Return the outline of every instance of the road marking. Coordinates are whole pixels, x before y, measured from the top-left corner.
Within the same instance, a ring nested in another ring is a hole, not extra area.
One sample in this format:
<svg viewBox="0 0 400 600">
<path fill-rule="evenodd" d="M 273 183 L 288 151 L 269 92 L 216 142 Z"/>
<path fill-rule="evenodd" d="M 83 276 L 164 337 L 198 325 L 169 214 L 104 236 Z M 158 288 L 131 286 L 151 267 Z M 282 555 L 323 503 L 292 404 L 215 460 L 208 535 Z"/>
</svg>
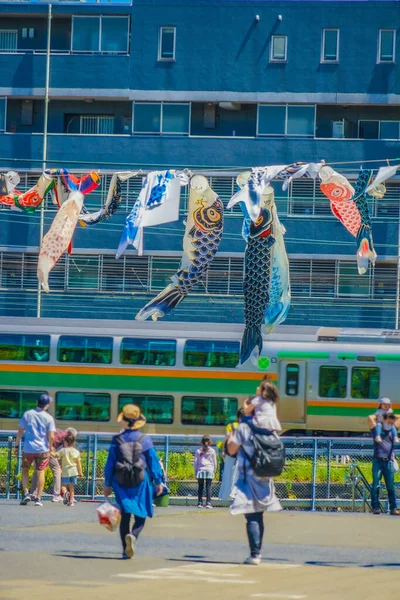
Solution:
<svg viewBox="0 0 400 600">
<path fill-rule="evenodd" d="M 144 572 L 140 572 L 135 574 L 118 574 L 113 576 L 116 577 L 132 579 L 167 580 L 180 580 L 193 582 L 194 580 L 192 572 L 182 573 L 175 572 L 175 573 L 164 573 L 149 575 Z M 206 577 L 202 576 L 201 581 L 209 583 L 236 584 L 255 584 L 256 580 L 242 580 L 240 579 L 236 580 L 220 578 L 210 576 Z"/>
<path fill-rule="evenodd" d="M 275 599 L 296 600 L 301 600 L 307 598 L 307 596 L 303 595 L 284 594 L 276 593 L 255 593 L 257 594 L 253 594 L 249 597 L 254 598 L 266 598 Z"/>
</svg>

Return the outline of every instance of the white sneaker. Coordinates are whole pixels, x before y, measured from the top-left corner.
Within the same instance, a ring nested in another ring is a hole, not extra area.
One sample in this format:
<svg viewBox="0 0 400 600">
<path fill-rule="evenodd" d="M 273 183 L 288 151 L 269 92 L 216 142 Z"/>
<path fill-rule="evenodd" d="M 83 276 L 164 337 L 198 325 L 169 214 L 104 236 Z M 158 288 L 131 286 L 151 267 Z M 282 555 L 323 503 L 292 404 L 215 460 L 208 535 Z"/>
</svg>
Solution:
<svg viewBox="0 0 400 600">
<path fill-rule="evenodd" d="M 400 441 L 398 437 L 396 437 L 398 436 L 394 437 L 394 443 L 399 443 L 399 441 Z"/>
<path fill-rule="evenodd" d="M 131 534 L 127 534 L 125 537 L 125 554 L 129 559 L 133 558 L 135 551 L 135 545 L 136 541 L 135 537 Z"/>
<path fill-rule="evenodd" d="M 246 558 L 243 564 L 250 565 L 259 565 L 261 562 L 261 556 L 259 555 L 254 557 L 250 556 Z"/>
<path fill-rule="evenodd" d="M 211 509 L 213 508 L 211 504 L 212 503 L 207 503 L 205 507 L 207 509 Z"/>
<path fill-rule="evenodd" d="M 43 502 L 42 504 L 41 498 L 36 498 L 35 503 L 34 502 L 35 506 L 43 507 Z"/>
<path fill-rule="evenodd" d="M 381 443 L 382 441 L 382 437 L 379 435 L 375 437 L 375 441 L 378 443 Z"/>
<path fill-rule="evenodd" d="M 51 499 L 51 502 L 58 503 L 63 501 L 63 497 L 62 499 L 61 495 L 53 495 Z"/>
</svg>

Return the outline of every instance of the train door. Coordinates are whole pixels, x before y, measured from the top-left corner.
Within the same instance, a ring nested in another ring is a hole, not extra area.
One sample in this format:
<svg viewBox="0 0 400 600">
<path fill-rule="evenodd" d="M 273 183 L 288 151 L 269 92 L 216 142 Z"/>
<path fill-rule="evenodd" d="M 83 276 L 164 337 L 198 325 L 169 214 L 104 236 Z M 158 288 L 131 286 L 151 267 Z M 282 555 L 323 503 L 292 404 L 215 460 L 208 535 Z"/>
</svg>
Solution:
<svg viewBox="0 0 400 600">
<path fill-rule="evenodd" d="M 280 397 L 278 413 L 281 422 L 301 423 L 305 423 L 306 417 L 306 389 L 307 361 L 281 361 L 279 364 L 279 383 Z"/>
</svg>

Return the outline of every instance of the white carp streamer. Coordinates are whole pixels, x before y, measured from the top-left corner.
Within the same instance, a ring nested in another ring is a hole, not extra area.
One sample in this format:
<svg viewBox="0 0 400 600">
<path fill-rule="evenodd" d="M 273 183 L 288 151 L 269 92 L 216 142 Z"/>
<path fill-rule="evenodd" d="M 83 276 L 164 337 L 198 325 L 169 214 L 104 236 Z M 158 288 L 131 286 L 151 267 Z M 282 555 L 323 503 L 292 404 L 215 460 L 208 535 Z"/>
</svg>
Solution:
<svg viewBox="0 0 400 600">
<path fill-rule="evenodd" d="M 56 215 L 50 229 L 44 237 L 40 249 L 37 273 L 38 279 L 44 291 L 49 292 L 48 278 L 49 274 L 63 253 L 68 247 L 76 227 L 83 206 L 84 196 L 81 192 L 75 191 L 70 194 L 68 198 L 62 205 Z"/>
</svg>

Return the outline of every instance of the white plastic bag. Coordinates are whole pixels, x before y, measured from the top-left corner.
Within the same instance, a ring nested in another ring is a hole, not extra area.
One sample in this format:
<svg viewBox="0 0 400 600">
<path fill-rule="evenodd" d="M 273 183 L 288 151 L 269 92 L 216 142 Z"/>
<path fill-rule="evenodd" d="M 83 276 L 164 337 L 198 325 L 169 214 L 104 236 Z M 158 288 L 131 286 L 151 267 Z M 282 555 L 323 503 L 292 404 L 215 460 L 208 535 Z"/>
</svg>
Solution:
<svg viewBox="0 0 400 600">
<path fill-rule="evenodd" d="M 120 511 L 117 507 L 106 501 L 100 505 L 97 509 L 98 516 L 100 524 L 110 531 L 115 531 L 119 525 L 121 519 L 121 515 Z"/>
<path fill-rule="evenodd" d="M 397 458 L 393 458 L 392 461 L 392 468 L 394 473 L 398 473 L 400 469 L 399 464 L 396 459 Z"/>
</svg>

